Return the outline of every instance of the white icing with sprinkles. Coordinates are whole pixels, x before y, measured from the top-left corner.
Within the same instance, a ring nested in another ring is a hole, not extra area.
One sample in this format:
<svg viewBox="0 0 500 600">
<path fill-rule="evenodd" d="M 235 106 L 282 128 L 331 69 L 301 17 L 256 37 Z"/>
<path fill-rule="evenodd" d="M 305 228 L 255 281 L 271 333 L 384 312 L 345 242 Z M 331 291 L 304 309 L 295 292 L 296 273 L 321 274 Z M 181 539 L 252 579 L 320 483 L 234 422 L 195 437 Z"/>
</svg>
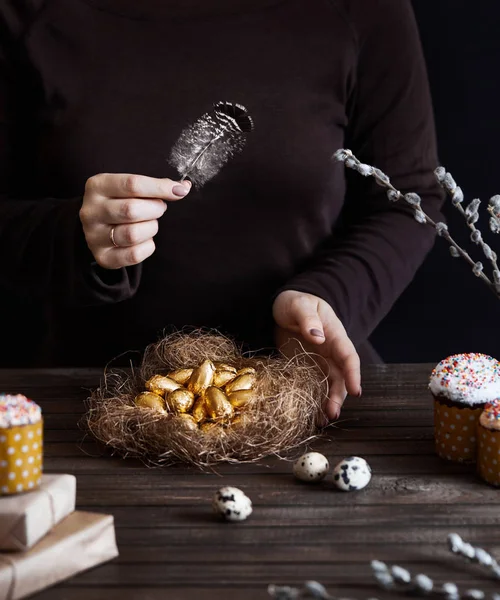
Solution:
<svg viewBox="0 0 500 600">
<path fill-rule="evenodd" d="M 41 409 L 36 403 L 28 399 L 23 395 L 2 395 L 0 397 L 0 429 L 4 429 L 12 427 L 39 423 L 41 420 Z"/>
<path fill-rule="evenodd" d="M 500 396 L 500 362 L 486 354 L 460 354 L 451 356 L 440 362 L 433 371 L 430 379 L 429 388 L 434 395 L 445 397 L 450 400 L 471 406 L 488 402 Z"/>
</svg>

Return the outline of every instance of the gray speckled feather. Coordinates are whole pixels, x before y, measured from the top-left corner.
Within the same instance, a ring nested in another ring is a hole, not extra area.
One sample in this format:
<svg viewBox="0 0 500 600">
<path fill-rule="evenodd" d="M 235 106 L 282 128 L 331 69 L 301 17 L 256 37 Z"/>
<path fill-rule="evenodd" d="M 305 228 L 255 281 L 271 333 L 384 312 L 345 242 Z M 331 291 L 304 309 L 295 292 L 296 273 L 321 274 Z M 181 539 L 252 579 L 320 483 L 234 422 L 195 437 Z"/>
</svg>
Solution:
<svg viewBox="0 0 500 600">
<path fill-rule="evenodd" d="M 200 187 L 215 176 L 230 158 L 241 151 L 245 144 L 247 134 L 253 130 L 253 122 L 247 111 L 242 105 L 225 102 L 219 102 L 214 105 L 213 110 L 203 115 L 195 122 L 184 129 L 171 151 L 169 162 L 178 172 L 182 179 L 189 179 L 195 186 Z"/>
</svg>

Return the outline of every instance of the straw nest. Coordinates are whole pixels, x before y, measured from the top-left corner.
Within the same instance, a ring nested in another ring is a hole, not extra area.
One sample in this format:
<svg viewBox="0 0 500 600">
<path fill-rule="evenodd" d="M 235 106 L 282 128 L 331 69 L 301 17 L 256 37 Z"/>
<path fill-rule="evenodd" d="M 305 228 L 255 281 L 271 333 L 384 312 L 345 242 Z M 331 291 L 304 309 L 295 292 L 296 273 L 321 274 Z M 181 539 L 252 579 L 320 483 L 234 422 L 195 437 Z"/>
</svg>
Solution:
<svg viewBox="0 0 500 600">
<path fill-rule="evenodd" d="M 132 371 L 106 370 L 102 384 L 89 397 L 85 424 L 94 436 L 123 457 L 136 457 L 151 465 L 165 465 L 182 461 L 203 469 L 221 462 L 255 462 L 269 455 L 283 456 L 315 437 L 317 421 L 326 392 L 326 384 L 322 375 L 305 354 L 289 359 L 282 357 L 244 357 L 232 341 L 221 335 L 197 331 L 193 333 L 177 333 L 166 337 L 147 348 L 140 366 Z M 174 370 L 196 366 L 206 359 L 230 364 L 237 368 L 252 367 L 256 370 L 255 400 L 242 410 L 243 419 L 237 424 L 216 427 L 209 431 L 191 430 L 176 414 L 135 406 L 134 399 L 145 387 L 145 383 L 154 375 L 165 375 Z"/>
</svg>

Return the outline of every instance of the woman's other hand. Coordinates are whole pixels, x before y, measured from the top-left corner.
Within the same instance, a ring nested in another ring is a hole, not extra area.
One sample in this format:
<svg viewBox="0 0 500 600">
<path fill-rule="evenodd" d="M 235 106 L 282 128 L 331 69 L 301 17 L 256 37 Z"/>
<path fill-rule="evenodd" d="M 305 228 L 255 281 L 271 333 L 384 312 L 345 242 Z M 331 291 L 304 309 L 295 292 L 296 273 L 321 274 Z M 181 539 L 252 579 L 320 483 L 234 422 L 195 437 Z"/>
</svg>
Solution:
<svg viewBox="0 0 500 600">
<path fill-rule="evenodd" d="M 87 243 L 97 263 L 102 267 L 109 269 L 116 269 L 138 264 L 153 254 L 155 247 L 153 238 L 158 231 L 158 219 L 163 215 L 167 208 L 165 200 L 175 201 L 181 199 L 189 193 L 191 185 L 187 180 L 181 183 L 166 179 L 158 179 L 140 175 L 128 174 L 98 174 L 87 180 L 83 202 L 80 212 L 80 218 Z"/>
<path fill-rule="evenodd" d="M 337 419 L 347 394 L 359 397 L 361 393 L 360 359 L 342 324 L 329 304 L 320 298 L 310 294 L 290 290 L 280 293 L 273 304 L 273 315 L 277 325 L 276 336 L 276 346 L 289 357 L 300 349 L 299 342 L 305 350 L 321 356 L 323 360 L 317 359 L 318 363 L 328 376 L 329 382 L 329 398 L 324 409 L 327 417 L 331 420 Z"/>
</svg>

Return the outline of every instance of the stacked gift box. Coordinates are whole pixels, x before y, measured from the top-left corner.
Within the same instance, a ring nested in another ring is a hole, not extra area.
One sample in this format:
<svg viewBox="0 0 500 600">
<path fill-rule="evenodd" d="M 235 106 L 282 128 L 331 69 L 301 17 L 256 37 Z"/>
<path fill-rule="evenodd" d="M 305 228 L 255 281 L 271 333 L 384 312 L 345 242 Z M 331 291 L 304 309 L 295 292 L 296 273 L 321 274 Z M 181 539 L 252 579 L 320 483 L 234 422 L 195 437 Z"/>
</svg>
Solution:
<svg viewBox="0 0 500 600">
<path fill-rule="evenodd" d="M 60 474 L 43 474 L 43 421 L 40 408 L 33 402 L 20 395 L 14 396 L 0 395 L 0 599 L 18 600 L 62 581 L 76 574 L 110 560 L 118 555 L 112 516 L 75 511 L 76 479 L 73 475 Z"/>
</svg>

